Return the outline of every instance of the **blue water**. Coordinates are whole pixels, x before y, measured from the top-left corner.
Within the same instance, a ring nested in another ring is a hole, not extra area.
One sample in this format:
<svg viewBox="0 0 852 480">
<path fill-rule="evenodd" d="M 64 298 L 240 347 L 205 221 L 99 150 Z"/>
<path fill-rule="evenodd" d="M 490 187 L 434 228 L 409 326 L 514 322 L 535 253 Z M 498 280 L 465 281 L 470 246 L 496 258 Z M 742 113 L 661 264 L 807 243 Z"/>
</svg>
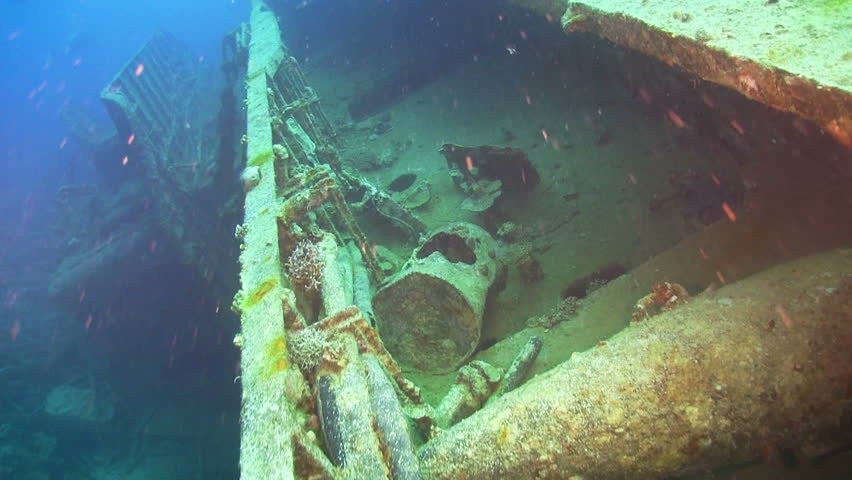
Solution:
<svg viewBox="0 0 852 480">
<path fill-rule="evenodd" d="M 125 271 L 126 277 L 110 278 L 111 290 L 96 292 L 81 290 L 77 301 L 60 300 L 47 292 L 59 262 L 69 253 L 68 238 L 59 223 L 75 223 L 80 231 L 95 227 L 109 209 L 90 208 L 69 220 L 67 211 L 57 209 L 57 191 L 62 184 L 93 185 L 102 189 L 115 187 L 95 169 L 87 152 L 59 116 L 64 105 L 72 104 L 92 119 L 95 130 L 112 128 L 99 97 L 101 90 L 157 29 L 171 33 L 191 51 L 204 73 L 220 83 L 221 44 L 223 36 L 248 18 L 249 0 L 73 0 L 17 1 L 0 3 L 0 341 L 0 479 L 237 478 L 239 390 L 233 381 L 238 356 L 230 344 L 234 319 L 228 315 L 229 299 L 215 298 L 162 247 L 151 249 L 148 271 Z M 110 248 L 113 231 L 103 231 L 91 243 L 99 248 Z M 220 323 L 207 321 L 219 311 Z"/>
</svg>

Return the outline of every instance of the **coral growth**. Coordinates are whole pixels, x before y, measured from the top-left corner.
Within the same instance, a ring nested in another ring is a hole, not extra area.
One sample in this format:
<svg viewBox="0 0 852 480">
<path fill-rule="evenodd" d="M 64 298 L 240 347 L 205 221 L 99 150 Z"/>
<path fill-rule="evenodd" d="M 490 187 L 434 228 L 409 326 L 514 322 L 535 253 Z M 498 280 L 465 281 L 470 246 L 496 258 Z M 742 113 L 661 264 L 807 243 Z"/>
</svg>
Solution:
<svg viewBox="0 0 852 480">
<path fill-rule="evenodd" d="M 665 282 L 654 286 L 651 293 L 643 297 L 636 303 L 632 317 L 632 321 L 640 321 L 651 317 L 663 311 L 668 311 L 688 301 L 689 297 L 688 293 L 684 287 L 676 283 Z"/>
<path fill-rule="evenodd" d="M 303 287 L 306 291 L 318 291 L 322 285 L 324 264 L 321 251 L 319 245 L 307 240 L 302 240 L 296 246 L 286 263 L 286 269 L 293 284 Z"/>
<path fill-rule="evenodd" d="M 289 351 L 293 362 L 298 365 L 304 370 L 310 370 L 317 366 L 322 358 L 324 352 L 330 345 L 328 333 L 323 330 L 316 328 L 307 328 L 302 330 L 292 333 L 288 339 Z"/>
</svg>

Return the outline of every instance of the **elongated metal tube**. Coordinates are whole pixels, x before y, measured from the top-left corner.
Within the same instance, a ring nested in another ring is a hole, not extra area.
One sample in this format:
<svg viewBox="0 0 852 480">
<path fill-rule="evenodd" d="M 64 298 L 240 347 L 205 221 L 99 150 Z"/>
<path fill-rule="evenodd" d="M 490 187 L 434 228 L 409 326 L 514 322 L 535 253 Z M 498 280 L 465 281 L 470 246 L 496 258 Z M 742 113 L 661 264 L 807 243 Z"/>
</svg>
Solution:
<svg viewBox="0 0 852 480">
<path fill-rule="evenodd" d="M 423 473 L 428 479 L 568 478 L 575 474 L 585 479 L 658 478 L 752 460 L 771 447 L 806 447 L 825 442 L 852 442 L 852 377 L 848 367 L 852 358 L 852 250 L 837 250 L 780 265 L 708 294 L 698 296 L 685 305 L 633 325 L 601 345 L 574 357 L 509 393 L 428 443 L 419 453 Z"/>
<path fill-rule="evenodd" d="M 517 388 L 523 381 L 541 350 L 542 346 L 542 342 L 541 338 L 537 336 L 533 336 L 528 341 L 512 362 L 505 375 L 493 398 L 496 398 Z"/>
<path fill-rule="evenodd" d="M 366 370 L 363 359 L 358 352 L 355 339 L 340 336 L 331 341 L 337 344 L 333 348 L 339 350 L 336 354 L 345 359 L 341 371 L 338 364 L 333 362 L 324 362 L 317 368 L 319 411 L 324 439 L 331 461 L 341 469 L 346 478 L 383 479 L 388 478 L 389 471 L 384 461 L 380 444 L 373 427 L 373 414 Z"/>
<path fill-rule="evenodd" d="M 376 428 L 382 440 L 383 447 L 391 472 L 391 479 L 396 480 L 422 480 L 404 415 L 398 398 L 392 382 L 377 358 L 367 354 L 363 358 L 366 370 L 366 376 L 371 392 L 371 404 L 376 424 Z"/>
</svg>

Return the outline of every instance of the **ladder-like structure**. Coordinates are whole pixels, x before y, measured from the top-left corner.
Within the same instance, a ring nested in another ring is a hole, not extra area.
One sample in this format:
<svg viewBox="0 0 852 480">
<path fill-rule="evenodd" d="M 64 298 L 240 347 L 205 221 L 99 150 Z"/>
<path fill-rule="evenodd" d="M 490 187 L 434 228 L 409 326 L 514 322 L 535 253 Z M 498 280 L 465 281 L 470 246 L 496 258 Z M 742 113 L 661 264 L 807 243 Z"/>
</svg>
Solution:
<svg viewBox="0 0 852 480">
<path fill-rule="evenodd" d="M 242 348 L 243 422 L 241 461 L 243 478 L 264 479 L 315 478 L 389 478 L 393 469 L 395 478 L 421 479 L 402 409 L 426 408 L 416 388 L 402 377 L 401 371 L 384 348 L 371 324 L 370 285 L 382 281 L 382 272 L 343 195 L 357 189 L 362 198 L 383 199 L 383 193 L 343 170 L 338 160 L 334 132 L 319 105 L 317 95 L 308 87 L 295 59 L 287 52 L 274 14 L 259 0 L 252 10 L 246 79 L 247 149 L 245 221 L 237 230 L 242 242 L 242 287 L 233 304 L 241 315 L 242 331 L 235 342 Z M 410 213 L 399 209 L 397 216 L 410 215 L 407 224 L 418 224 Z M 322 435 L 327 454 L 317 446 L 317 435 Z"/>
</svg>

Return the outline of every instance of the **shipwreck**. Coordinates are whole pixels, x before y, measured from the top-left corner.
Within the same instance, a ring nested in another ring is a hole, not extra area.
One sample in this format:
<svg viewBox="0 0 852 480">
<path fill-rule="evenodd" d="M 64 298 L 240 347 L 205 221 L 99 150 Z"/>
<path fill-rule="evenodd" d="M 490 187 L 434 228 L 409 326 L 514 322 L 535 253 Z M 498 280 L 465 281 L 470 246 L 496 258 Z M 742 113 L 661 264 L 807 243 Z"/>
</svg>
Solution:
<svg viewBox="0 0 852 480">
<path fill-rule="evenodd" d="M 514 2 L 542 14 L 563 29 L 589 31 L 664 60 L 779 109 L 802 115 L 823 127 L 836 142 L 833 179 L 800 165 L 749 192 L 750 214 L 735 217 L 730 205 L 744 201 L 739 190 L 716 199 L 725 205 L 714 217 L 689 203 L 706 186 L 679 179 L 671 196 L 707 226 L 634 268 L 607 267 L 583 285 L 582 313 L 576 322 L 559 321 L 578 314 L 567 299 L 546 319 L 489 344 L 480 334 L 488 301 L 500 293 L 506 266 L 495 250 L 495 236 L 505 240 L 531 234 L 505 224 L 491 233 L 466 222 L 431 229 L 382 187 L 364 179 L 341 162 L 336 131 L 283 39 L 275 9 L 257 0 L 248 25 L 228 40 L 245 81 L 246 133 L 244 220 L 237 230 L 241 253 L 241 287 L 232 304 L 242 325 L 234 343 L 241 349 L 242 424 L 240 465 L 243 479 L 326 479 L 663 478 L 748 462 L 790 447 L 811 459 L 850 444 L 852 427 L 852 226 L 849 221 L 848 156 L 850 90 L 842 86 L 823 87 L 806 72 L 779 83 L 777 69 L 714 46 L 697 31 L 683 36 L 660 29 L 642 12 L 612 12 L 619 2 Z M 408 261 L 391 269 L 362 224 L 372 217 L 418 245 Z M 613 336 L 595 339 L 586 351 L 567 352 L 548 347 L 594 319 L 604 322 Z M 438 401 L 428 400 L 412 372 L 426 370 L 446 374 L 450 384 Z M 447 158 L 459 177 L 470 182 L 471 157 L 479 152 Z M 774 193 L 789 188 L 789 177 L 797 177 L 796 192 L 809 200 L 778 203 Z M 524 155 L 520 169 L 531 173 L 517 189 L 530 189 L 540 180 Z M 541 277 L 534 250 L 520 255 L 534 277 Z M 359 117 L 371 111 L 363 99 L 357 103 Z M 481 210 L 488 216 L 497 193 Z M 718 66 L 736 62 L 734 71 Z"/>
</svg>

